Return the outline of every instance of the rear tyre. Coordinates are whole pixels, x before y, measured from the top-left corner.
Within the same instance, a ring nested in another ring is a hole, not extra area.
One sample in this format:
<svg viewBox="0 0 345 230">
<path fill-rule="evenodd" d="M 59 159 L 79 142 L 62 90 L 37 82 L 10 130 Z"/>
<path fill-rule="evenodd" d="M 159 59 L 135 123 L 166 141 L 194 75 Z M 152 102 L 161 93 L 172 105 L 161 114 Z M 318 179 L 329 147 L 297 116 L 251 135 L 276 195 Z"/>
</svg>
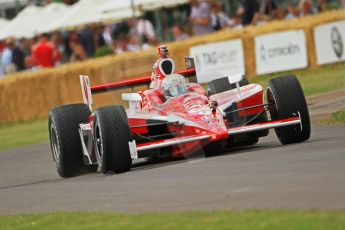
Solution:
<svg viewBox="0 0 345 230">
<path fill-rule="evenodd" d="M 130 134 L 127 115 L 123 107 L 121 106 L 108 106 L 100 108 L 95 112 L 94 123 L 93 127 L 94 129 L 94 138 L 96 150 L 96 154 L 98 163 L 98 170 L 105 174 L 110 172 L 119 173 L 125 172 L 130 170 L 132 163 L 129 148 Z"/>
<path fill-rule="evenodd" d="M 50 143 L 54 162 L 56 166 L 59 176 L 64 177 L 70 177 L 79 175 L 90 170 L 91 168 L 85 165 L 83 161 L 83 157 L 81 141 L 79 133 L 79 123 L 87 123 L 91 113 L 87 105 L 83 104 L 72 104 L 70 105 L 65 105 L 52 109 L 49 113 L 49 118 L 48 123 Z"/>
<path fill-rule="evenodd" d="M 228 77 L 224 77 L 222 78 L 221 78 L 210 81 L 208 85 L 209 95 L 212 95 L 224 92 L 230 90 L 234 89 L 236 88 L 236 84 L 230 84 Z M 257 133 L 247 140 L 240 144 L 238 143 L 234 144 L 231 139 L 229 140 L 228 141 L 227 145 L 230 146 L 237 146 L 252 145 L 257 143 L 258 141 L 258 137 L 261 136 L 267 136 L 268 134 L 268 130 L 264 131 L 261 131 Z M 265 113 L 253 121 L 253 123 L 255 123 L 267 121 L 266 113 Z M 244 78 L 238 83 L 241 87 L 249 84 L 249 81 L 245 78 Z M 228 122 L 232 122 L 231 121 L 232 118 L 229 117 L 233 116 L 229 114 L 227 117 Z"/>
<path fill-rule="evenodd" d="M 273 79 L 268 82 L 268 88 L 267 93 L 268 103 L 273 103 L 269 108 L 272 120 L 289 118 L 293 116 L 297 116 L 299 112 L 301 118 L 301 122 L 302 128 L 300 125 L 277 128 L 276 127 L 275 131 L 279 139 L 282 144 L 287 144 L 305 141 L 310 138 L 310 122 L 309 113 L 305 97 L 301 86 L 295 75 L 288 75 Z"/>
<path fill-rule="evenodd" d="M 236 84 L 230 84 L 228 77 L 224 77 L 222 78 L 216 79 L 209 82 L 208 85 L 208 90 L 210 95 L 221 93 L 236 88 Z M 244 78 L 239 82 L 240 86 L 248 85 L 249 83 L 247 79 L 245 78 Z"/>
</svg>

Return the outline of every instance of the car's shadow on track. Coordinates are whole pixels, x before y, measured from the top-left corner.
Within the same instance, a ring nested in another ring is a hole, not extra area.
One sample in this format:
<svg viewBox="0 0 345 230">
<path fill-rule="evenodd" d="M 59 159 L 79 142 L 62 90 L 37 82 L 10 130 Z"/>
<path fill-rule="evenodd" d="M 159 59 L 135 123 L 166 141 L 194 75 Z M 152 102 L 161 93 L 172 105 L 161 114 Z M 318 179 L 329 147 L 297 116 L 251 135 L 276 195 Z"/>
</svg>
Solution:
<svg viewBox="0 0 345 230">
<path fill-rule="evenodd" d="M 228 155 L 238 154 L 252 152 L 257 151 L 263 149 L 267 149 L 276 148 L 280 145 L 274 145 L 258 144 L 251 146 L 244 146 L 231 148 L 227 148 L 221 152 L 215 152 L 211 154 L 207 154 L 202 151 L 183 157 L 177 159 L 173 159 L 170 157 L 158 158 L 152 159 L 148 158 L 139 162 L 133 164 L 131 171 L 137 171 L 148 170 L 162 167 L 172 165 L 184 163 L 192 161 L 197 161 L 197 160 L 223 156 Z"/>
<path fill-rule="evenodd" d="M 160 158 L 150 159 L 149 158 L 139 162 L 133 164 L 131 171 L 135 171 L 144 170 L 153 169 L 170 165 L 178 164 L 182 163 L 186 161 L 186 159 L 182 158 L 177 159 L 173 159 L 169 157 L 164 157 Z"/>
<path fill-rule="evenodd" d="M 202 151 L 183 157 L 177 159 L 173 159 L 169 157 L 150 159 L 149 158 L 133 164 L 131 171 L 135 172 L 139 171 L 155 169 L 157 168 L 189 162 L 197 161 L 202 159 L 213 158 L 221 157 L 229 155 L 229 156 L 237 154 L 253 153 L 262 150 L 267 150 L 278 149 L 286 146 L 281 145 L 278 140 L 276 141 L 271 141 L 248 146 L 244 146 L 234 147 L 227 148 L 220 152 L 215 152 L 211 154 L 207 154 Z M 315 140 L 309 140 L 302 143 L 298 143 L 286 145 L 287 146 L 301 145 L 309 143 Z"/>
</svg>

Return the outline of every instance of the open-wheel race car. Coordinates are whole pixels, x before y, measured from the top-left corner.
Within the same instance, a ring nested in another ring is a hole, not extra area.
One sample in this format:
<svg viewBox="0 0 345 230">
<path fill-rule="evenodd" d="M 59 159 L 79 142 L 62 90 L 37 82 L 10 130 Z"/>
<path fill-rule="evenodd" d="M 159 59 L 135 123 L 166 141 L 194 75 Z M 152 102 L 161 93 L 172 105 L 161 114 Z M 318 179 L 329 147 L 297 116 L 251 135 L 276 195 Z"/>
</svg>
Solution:
<svg viewBox="0 0 345 230">
<path fill-rule="evenodd" d="M 208 82 L 208 92 L 202 86 L 196 83 L 188 83 L 187 78 L 195 75 L 195 68 L 175 72 L 174 61 L 167 57 L 167 48 L 159 47 L 161 57 L 155 64 L 152 76 L 105 84 L 91 87 L 87 76 L 80 76 L 84 103 L 65 105 L 54 108 L 49 112 L 49 133 L 53 159 L 59 175 L 63 177 L 75 176 L 85 172 L 93 171 L 121 173 L 131 169 L 133 159 L 150 157 L 169 156 L 173 158 L 180 158 L 201 151 L 212 154 L 228 147 L 235 146 L 252 145 L 258 142 L 259 138 L 268 135 L 269 129 L 274 129 L 281 143 L 287 144 L 305 141 L 310 138 L 310 122 L 308 109 L 304 94 L 299 82 L 294 75 L 282 76 L 268 81 L 267 100 L 264 101 L 264 88 L 257 84 L 251 84 L 241 75 L 225 76 Z M 92 110 L 92 94 L 102 93 L 117 89 L 144 84 L 150 84 L 149 89 L 136 93 L 128 93 L 122 94 L 122 99 L 130 102 L 127 111 L 122 105 L 110 105 Z"/>
</svg>

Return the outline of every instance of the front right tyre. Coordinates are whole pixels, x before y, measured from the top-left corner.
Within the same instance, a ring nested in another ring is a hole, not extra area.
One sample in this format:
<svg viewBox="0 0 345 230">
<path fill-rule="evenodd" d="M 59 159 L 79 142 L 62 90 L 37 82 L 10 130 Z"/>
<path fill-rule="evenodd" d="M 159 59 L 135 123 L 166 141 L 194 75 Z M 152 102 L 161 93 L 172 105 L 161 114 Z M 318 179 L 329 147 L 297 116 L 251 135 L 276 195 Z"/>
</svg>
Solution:
<svg viewBox="0 0 345 230">
<path fill-rule="evenodd" d="M 129 142 L 131 139 L 129 128 L 127 115 L 123 106 L 106 106 L 96 110 L 94 118 L 93 129 L 97 160 L 98 164 L 98 170 L 105 174 L 111 172 L 116 173 L 120 173 L 125 172 L 130 170 L 132 164 L 132 160 L 130 156 L 129 146 Z"/>
</svg>

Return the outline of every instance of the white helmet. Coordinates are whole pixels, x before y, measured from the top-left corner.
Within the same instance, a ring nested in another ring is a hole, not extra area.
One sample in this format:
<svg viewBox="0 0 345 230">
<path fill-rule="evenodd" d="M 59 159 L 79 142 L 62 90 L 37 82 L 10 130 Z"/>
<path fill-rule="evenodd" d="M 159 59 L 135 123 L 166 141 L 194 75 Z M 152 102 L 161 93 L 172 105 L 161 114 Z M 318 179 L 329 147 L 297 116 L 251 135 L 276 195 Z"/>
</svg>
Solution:
<svg viewBox="0 0 345 230">
<path fill-rule="evenodd" d="M 166 76 L 162 82 L 162 89 L 165 96 L 169 97 L 173 97 L 186 93 L 188 89 L 187 88 L 187 84 L 185 79 L 182 75 L 178 74 L 173 74 Z"/>
</svg>

